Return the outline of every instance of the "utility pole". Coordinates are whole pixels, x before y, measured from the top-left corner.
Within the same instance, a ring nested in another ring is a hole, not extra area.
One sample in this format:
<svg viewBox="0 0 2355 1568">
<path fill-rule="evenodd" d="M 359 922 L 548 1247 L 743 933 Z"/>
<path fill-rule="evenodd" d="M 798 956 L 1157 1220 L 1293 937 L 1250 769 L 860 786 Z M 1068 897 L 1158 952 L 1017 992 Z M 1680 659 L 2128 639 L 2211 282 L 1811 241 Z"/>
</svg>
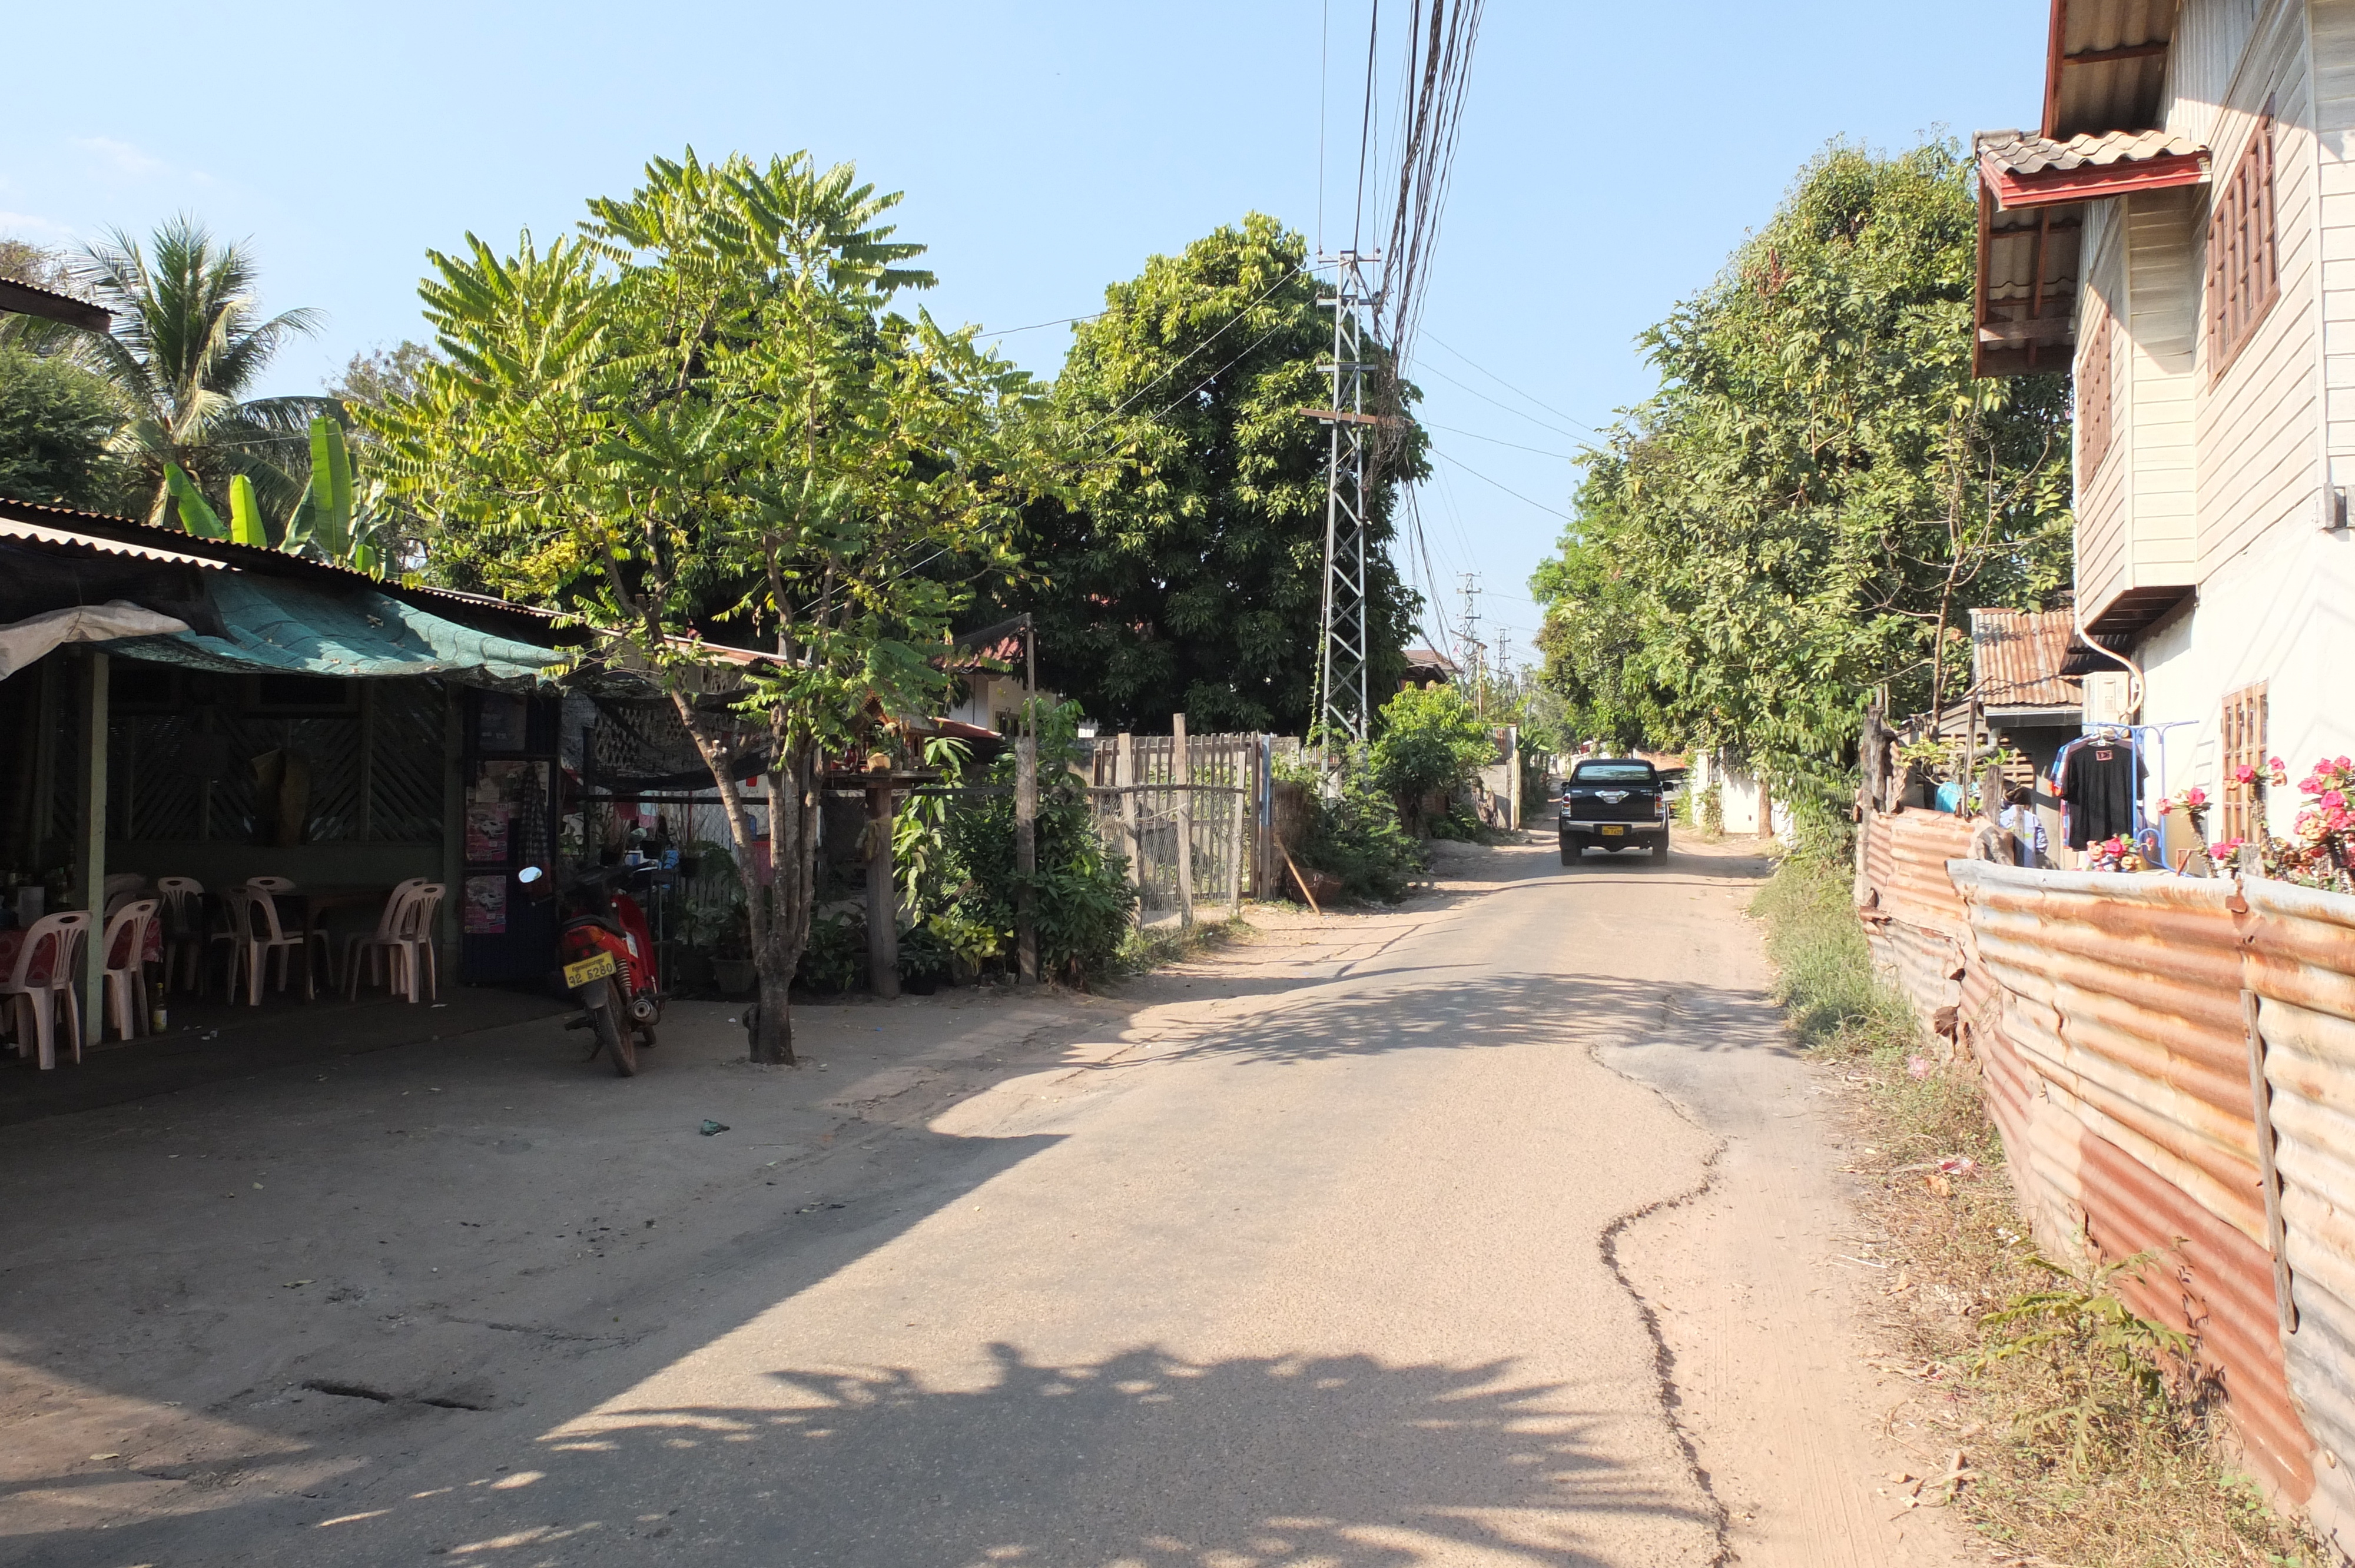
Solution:
<svg viewBox="0 0 2355 1568">
<path fill-rule="evenodd" d="M 1482 662 L 1485 646 L 1478 639 L 1476 630 L 1479 619 L 1476 601 L 1481 591 L 1476 572 L 1461 573 L 1464 607 L 1462 616 L 1465 646 L 1470 664 L 1469 673 L 1475 700 L 1476 715 L 1485 717 L 1485 698 Z"/>
<path fill-rule="evenodd" d="M 1368 450 L 1380 417 L 1367 411 L 1368 348 L 1372 335 L 1366 318 L 1379 302 L 1379 291 L 1367 282 L 1366 265 L 1380 262 L 1380 255 L 1344 251 L 1333 259 L 1338 265 L 1334 294 L 1317 302 L 1334 312 L 1331 407 L 1308 412 L 1329 426 L 1324 583 L 1316 692 L 1312 728 L 1322 732 L 1328 746 L 1359 746 L 1367 739 L 1370 710 L 1368 689 L 1369 636 L 1366 587 Z"/>
</svg>

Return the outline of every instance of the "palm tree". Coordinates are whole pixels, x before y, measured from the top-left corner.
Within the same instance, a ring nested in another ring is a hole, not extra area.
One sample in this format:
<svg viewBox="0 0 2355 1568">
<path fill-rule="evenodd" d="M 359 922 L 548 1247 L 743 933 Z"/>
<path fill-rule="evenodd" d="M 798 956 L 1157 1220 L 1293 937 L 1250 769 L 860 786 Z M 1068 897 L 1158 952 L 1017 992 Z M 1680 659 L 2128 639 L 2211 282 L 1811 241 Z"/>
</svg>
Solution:
<svg viewBox="0 0 2355 1568">
<path fill-rule="evenodd" d="M 183 214 L 159 227 L 147 249 L 118 229 L 88 249 L 74 267 L 77 280 L 115 315 L 112 334 L 87 334 L 82 348 L 89 363 L 112 383 L 129 416 L 115 442 L 117 452 L 139 472 L 149 523 L 166 523 L 169 503 L 164 467 L 170 461 L 186 471 L 209 496 L 225 497 L 233 474 L 250 475 L 266 514 L 283 516 L 299 500 L 308 462 L 308 429 L 312 418 L 335 412 L 332 399 L 307 397 L 243 397 L 272 358 L 292 337 L 316 330 L 319 313 L 300 309 L 259 320 L 254 259 L 243 246 L 218 242 L 199 222 Z"/>
</svg>

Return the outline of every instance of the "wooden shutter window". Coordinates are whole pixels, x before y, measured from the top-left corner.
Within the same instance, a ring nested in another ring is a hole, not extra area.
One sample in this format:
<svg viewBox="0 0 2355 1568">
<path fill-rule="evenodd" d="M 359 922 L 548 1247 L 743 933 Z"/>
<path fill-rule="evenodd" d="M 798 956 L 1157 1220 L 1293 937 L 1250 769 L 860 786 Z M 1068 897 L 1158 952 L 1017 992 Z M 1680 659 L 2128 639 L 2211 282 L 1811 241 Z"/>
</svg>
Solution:
<svg viewBox="0 0 2355 1568">
<path fill-rule="evenodd" d="M 2279 295 L 2275 205 L 2273 122 L 2269 114 L 2261 119 L 2231 176 L 2216 190 L 2208 234 L 2207 323 L 2211 384 L 2224 374 Z"/>
<path fill-rule="evenodd" d="M 2259 683 L 2228 694 L 2222 706 L 2221 745 L 2222 762 L 2220 838 L 2254 841 L 2264 825 L 2262 784 L 2265 773 L 2267 701 L 2265 683 Z M 2258 782 L 2244 784 L 2238 782 L 2235 771 L 2243 765 L 2254 768 Z"/>
<path fill-rule="evenodd" d="M 2088 302 L 2094 319 L 2086 334 L 2075 386 L 2075 429 L 2081 455 L 2080 471 L 2084 480 L 2092 481 L 2110 450 L 2114 428 L 2112 316 L 2106 305 L 2096 298 Z"/>
</svg>

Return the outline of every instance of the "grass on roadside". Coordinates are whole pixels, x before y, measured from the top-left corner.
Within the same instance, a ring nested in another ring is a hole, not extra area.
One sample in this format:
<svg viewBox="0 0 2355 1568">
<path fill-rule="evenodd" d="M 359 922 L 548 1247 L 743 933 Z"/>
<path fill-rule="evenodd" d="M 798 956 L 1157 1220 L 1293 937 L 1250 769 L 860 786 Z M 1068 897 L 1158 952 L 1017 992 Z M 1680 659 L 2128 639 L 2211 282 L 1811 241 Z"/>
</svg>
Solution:
<svg viewBox="0 0 2355 1568">
<path fill-rule="evenodd" d="M 1987 1536 L 2034 1562 L 2089 1568 L 2318 1568 L 2325 1560 L 2300 1531 L 2271 1511 L 2253 1480 L 2235 1473 L 2214 1389 L 2190 1372 L 2179 1342 L 2125 1309 L 2108 1284 L 2137 1259 L 2078 1281 L 2036 1255 L 2005 1177 L 2001 1141 L 1985 1111 L 1972 1063 L 1940 1064 L 1903 995 L 1876 972 L 1851 902 L 1851 869 L 1819 854 L 1788 857 L 1752 904 L 1778 973 L 1776 994 L 1802 1043 L 1856 1087 L 1864 1147 L 1853 1166 L 1873 1184 L 1872 1208 L 1891 1253 L 1878 1318 L 1884 1351 L 1918 1380 L 1913 1415 L 1967 1471 L 1952 1501 Z M 1934 1479 L 1919 1496 L 1926 1503 L 1945 1495 Z"/>
<path fill-rule="evenodd" d="M 1240 911 L 1220 921 L 1197 922 L 1189 927 L 1168 925 L 1149 928 L 1131 927 L 1104 979 L 1114 980 L 1138 975 L 1208 952 L 1253 930 Z"/>
</svg>

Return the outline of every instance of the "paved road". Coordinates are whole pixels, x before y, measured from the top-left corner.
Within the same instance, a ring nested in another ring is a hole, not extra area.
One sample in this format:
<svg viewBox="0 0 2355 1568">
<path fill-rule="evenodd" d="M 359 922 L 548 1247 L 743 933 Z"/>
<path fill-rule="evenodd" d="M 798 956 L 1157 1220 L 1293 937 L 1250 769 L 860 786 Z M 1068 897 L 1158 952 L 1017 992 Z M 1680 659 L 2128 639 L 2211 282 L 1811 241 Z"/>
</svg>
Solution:
<svg viewBox="0 0 2355 1568">
<path fill-rule="evenodd" d="M 1486 855 L 1487 887 L 1218 958 L 1156 982 L 1153 1009 L 1033 1022 L 1030 1054 L 932 1107 L 909 1138 L 798 1166 L 790 1212 L 704 1224 L 694 1247 L 626 1254 L 609 1219 L 581 1231 L 600 1265 L 442 1290 L 440 1339 L 375 1326 L 295 1358 L 367 1391 L 233 1413 L 266 1485 L 5 1539 L 0 1556 L 45 1564 L 645 1563 L 879 1568 L 1404 1568 L 1410 1564 L 1937 1563 L 1962 1560 L 1926 1516 L 1897 1517 L 1875 1484 L 1890 1466 L 1847 1330 L 1856 1302 L 1828 1258 L 1847 1219 L 1826 1103 L 1780 1040 L 1743 905 L 1764 865 L 1726 852 L 1561 868 L 1534 845 Z M 703 1205 L 776 1198 L 763 1178 Z M 630 1181 L 630 1148 L 589 1167 Z M 867 1086 L 870 1109 L 901 1089 Z"/>
</svg>

